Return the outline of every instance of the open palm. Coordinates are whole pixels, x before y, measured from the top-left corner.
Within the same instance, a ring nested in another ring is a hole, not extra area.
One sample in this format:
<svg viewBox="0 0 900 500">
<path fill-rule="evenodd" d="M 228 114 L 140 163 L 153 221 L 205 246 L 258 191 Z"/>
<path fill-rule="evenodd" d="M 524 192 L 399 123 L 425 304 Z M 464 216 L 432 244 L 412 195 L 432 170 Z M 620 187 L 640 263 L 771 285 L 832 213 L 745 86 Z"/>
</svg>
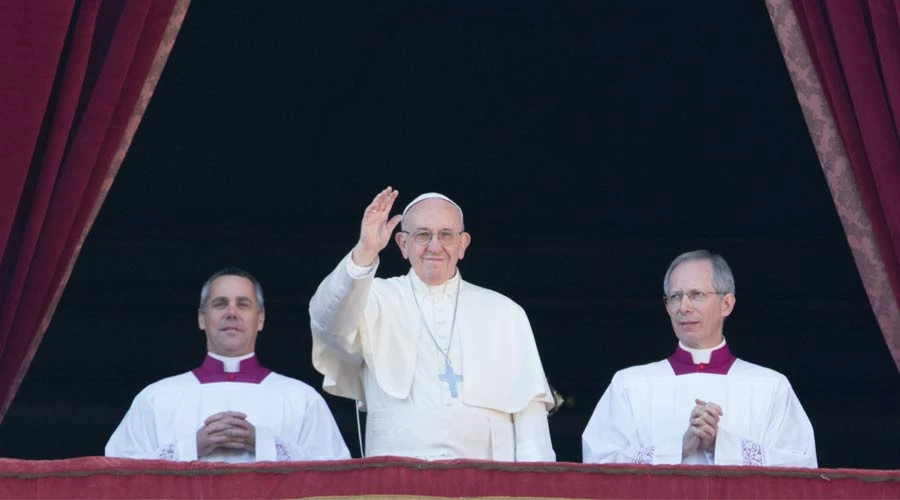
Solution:
<svg viewBox="0 0 900 500">
<path fill-rule="evenodd" d="M 389 243 L 394 230 L 402 219 L 402 214 L 388 217 L 399 192 L 390 187 L 388 187 L 375 196 L 373 200 L 366 208 L 362 219 L 359 240 L 353 252 L 353 260 L 359 265 L 370 265 L 375 259 L 380 251 L 384 249 Z"/>
</svg>

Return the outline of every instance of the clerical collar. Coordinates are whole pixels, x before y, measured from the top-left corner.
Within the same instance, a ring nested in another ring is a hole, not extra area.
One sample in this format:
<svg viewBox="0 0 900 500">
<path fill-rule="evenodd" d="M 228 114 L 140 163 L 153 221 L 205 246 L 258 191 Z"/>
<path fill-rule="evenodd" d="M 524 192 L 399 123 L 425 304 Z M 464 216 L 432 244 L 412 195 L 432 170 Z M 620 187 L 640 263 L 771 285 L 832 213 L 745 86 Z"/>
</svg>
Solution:
<svg viewBox="0 0 900 500">
<path fill-rule="evenodd" d="M 718 346 L 708 349 L 692 349 L 679 342 L 675 352 L 667 358 L 676 375 L 681 375 L 693 373 L 704 373 L 726 375 L 736 359 L 724 340 Z"/>
<path fill-rule="evenodd" d="M 409 273 L 415 291 L 423 296 L 427 297 L 442 296 L 452 296 L 458 290 L 458 283 L 461 279 L 461 275 L 458 269 L 453 277 L 440 285 L 429 285 L 422 281 L 416 273 L 414 269 L 410 269 Z"/>
<path fill-rule="evenodd" d="M 202 365 L 192 371 L 201 384 L 220 382 L 238 382 L 258 384 L 272 372 L 261 365 L 253 353 L 239 357 L 226 357 L 208 353 Z M 227 371 L 226 366 L 233 369 L 235 371 Z"/>
<path fill-rule="evenodd" d="M 212 352 L 208 352 L 208 356 L 222 362 L 224 367 L 224 372 L 236 372 L 240 371 L 241 360 L 242 361 L 255 356 L 254 352 L 235 357 L 225 356 L 217 354 Z"/>
</svg>

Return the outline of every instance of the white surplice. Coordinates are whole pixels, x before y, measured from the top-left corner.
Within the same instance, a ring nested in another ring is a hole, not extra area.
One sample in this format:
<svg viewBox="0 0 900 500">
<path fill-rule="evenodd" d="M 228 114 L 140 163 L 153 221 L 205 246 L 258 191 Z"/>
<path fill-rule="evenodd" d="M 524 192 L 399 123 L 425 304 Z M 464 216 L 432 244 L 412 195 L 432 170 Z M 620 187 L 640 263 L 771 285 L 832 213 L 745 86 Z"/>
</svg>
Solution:
<svg viewBox="0 0 900 500">
<path fill-rule="evenodd" d="M 290 460 L 326 460 L 351 458 L 349 452 L 324 399 L 310 386 L 300 381 L 271 372 L 260 383 L 226 382 L 201 383 L 192 371 L 158 381 L 148 386 L 137 395 L 124 418 L 107 443 L 105 451 L 106 456 L 115 457 L 186 461 L 197 460 L 196 434 L 208 416 L 225 411 L 237 411 L 247 415 L 247 421 L 255 426 L 255 452 L 218 448 L 200 460 L 209 461 L 240 462 Z"/>
<path fill-rule="evenodd" d="M 366 413 L 366 454 L 415 457 L 428 460 L 462 458 L 514 461 L 555 461 L 547 423 L 547 410 L 553 402 L 525 311 L 505 296 L 461 280 L 460 274 L 439 287 L 427 286 L 411 270 L 407 275 L 386 279 L 374 278 L 377 264 L 356 280 L 351 274 L 349 254 L 320 285 L 310 304 L 314 365 L 325 377 L 323 388 L 330 393 L 358 400 Z M 450 384 L 438 378 L 446 371 L 446 352 L 453 370 L 463 378 L 455 386 L 457 397 L 452 396 Z"/>
<path fill-rule="evenodd" d="M 786 377 L 775 371 L 737 358 L 725 374 L 693 373 L 676 375 L 668 359 L 618 371 L 598 404 L 583 434 L 583 462 L 588 463 L 629 463 L 674 464 L 682 463 L 682 442 L 696 399 L 718 404 L 724 411 L 719 423 L 714 453 L 694 452 L 684 463 L 699 464 L 817 467 L 813 427 Z"/>
</svg>

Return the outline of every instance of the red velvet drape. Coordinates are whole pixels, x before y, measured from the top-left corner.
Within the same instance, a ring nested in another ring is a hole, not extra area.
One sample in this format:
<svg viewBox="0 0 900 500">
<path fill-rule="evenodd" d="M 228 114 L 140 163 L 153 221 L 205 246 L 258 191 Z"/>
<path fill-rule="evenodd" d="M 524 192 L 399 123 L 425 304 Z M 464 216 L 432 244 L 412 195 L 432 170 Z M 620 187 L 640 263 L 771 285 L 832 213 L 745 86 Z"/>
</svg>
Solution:
<svg viewBox="0 0 900 500">
<path fill-rule="evenodd" d="M 900 116 L 900 0 L 766 0 L 814 142 L 871 304 L 896 364 L 900 368 L 900 213 L 900 137 L 897 120 Z"/>
<path fill-rule="evenodd" d="M 45 331 L 81 245 L 129 145 L 184 16 L 188 0 L 11 0 L 0 2 L 0 204 L 0 419 L 5 415 Z"/>
</svg>

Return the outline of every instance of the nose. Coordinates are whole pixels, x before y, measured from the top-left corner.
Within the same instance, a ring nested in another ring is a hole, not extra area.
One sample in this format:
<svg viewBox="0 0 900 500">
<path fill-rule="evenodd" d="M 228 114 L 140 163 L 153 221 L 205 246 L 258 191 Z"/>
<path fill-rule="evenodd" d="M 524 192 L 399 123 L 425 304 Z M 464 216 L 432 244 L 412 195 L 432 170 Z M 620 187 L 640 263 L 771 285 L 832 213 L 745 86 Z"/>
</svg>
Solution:
<svg viewBox="0 0 900 500">
<path fill-rule="evenodd" d="M 688 312 L 692 310 L 693 304 L 689 297 L 687 295 L 683 295 L 679 304 L 678 310 Z"/>
<path fill-rule="evenodd" d="M 441 251 L 443 247 L 440 242 L 437 234 L 431 236 L 431 238 L 428 243 L 426 247 L 429 252 L 436 253 Z"/>
</svg>

